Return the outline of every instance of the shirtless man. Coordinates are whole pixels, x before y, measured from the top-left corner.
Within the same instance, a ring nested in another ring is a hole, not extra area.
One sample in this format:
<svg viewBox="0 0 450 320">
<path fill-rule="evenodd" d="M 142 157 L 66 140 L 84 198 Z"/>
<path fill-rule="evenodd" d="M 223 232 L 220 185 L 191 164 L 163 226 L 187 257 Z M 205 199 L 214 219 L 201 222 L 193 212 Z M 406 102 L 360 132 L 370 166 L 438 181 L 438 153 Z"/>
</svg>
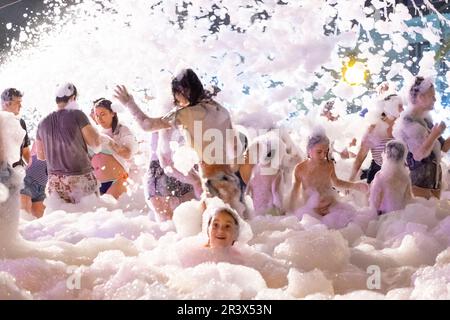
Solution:
<svg viewBox="0 0 450 320">
<path fill-rule="evenodd" d="M 392 140 L 387 143 L 383 157 L 383 164 L 381 169 L 375 176 L 374 180 L 371 185 L 369 201 L 371 207 L 376 209 L 379 215 L 390 212 L 403 209 L 412 198 L 412 193 L 411 182 L 409 174 L 409 169 L 405 165 L 405 161 L 407 153 L 407 149 L 403 143 L 397 140 Z"/>
<path fill-rule="evenodd" d="M 245 209 L 240 201 L 241 197 L 239 182 L 230 165 L 228 151 L 227 130 L 233 129 L 229 113 L 227 109 L 208 97 L 197 75 L 190 69 L 185 69 L 177 77 L 172 80 L 172 92 L 176 109 L 163 117 L 151 118 L 143 113 L 127 90 L 125 86 L 116 86 L 115 96 L 124 106 L 128 108 L 143 130 L 152 131 L 179 126 L 185 130 L 187 144 L 195 150 L 199 158 L 200 172 L 202 178 L 204 193 L 208 196 L 218 196 L 242 214 Z M 220 149 L 212 149 L 210 140 L 214 140 L 214 146 L 217 142 L 217 138 L 221 139 L 223 143 Z"/>
<path fill-rule="evenodd" d="M 336 176 L 334 163 L 328 157 L 330 141 L 323 133 L 318 133 L 309 138 L 307 147 L 308 155 L 308 159 L 298 164 L 294 170 L 294 184 L 290 200 L 291 210 L 295 210 L 297 201 L 301 186 L 303 186 L 303 192 L 304 202 L 312 207 L 316 213 L 323 216 L 329 213 L 331 207 L 336 203 L 335 192 L 332 187 L 347 189 L 354 189 L 363 192 L 368 192 L 368 185 L 365 183 L 354 183 L 342 180 Z"/>
</svg>

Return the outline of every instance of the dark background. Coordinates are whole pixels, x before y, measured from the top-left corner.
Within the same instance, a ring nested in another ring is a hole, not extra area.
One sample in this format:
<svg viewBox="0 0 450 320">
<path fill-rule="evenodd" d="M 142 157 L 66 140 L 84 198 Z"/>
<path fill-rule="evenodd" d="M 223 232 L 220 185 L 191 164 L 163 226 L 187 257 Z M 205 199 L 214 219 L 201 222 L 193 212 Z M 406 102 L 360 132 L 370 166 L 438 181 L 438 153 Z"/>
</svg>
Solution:
<svg viewBox="0 0 450 320">
<path fill-rule="evenodd" d="M 35 14 L 40 13 L 45 9 L 44 0 L 0 0 L 0 53 L 8 49 L 12 38 L 18 40 L 20 31 L 17 25 L 25 26 L 29 19 L 34 17 L 37 19 L 40 17 Z M 6 27 L 7 23 L 13 23 L 13 28 L 8 31 Z M 28 14 L 27 18 L 22 15 Z"/>
<path fill-rule="evenodd" d="M 51 6 L 58 5 L 52 0 L 47 0 L 44 5 L 44 0 L 0 0 L 0 56 L 4 53 L 9 50 L 10 44 L 13 39 L 18 40 L 20 33 L 20 27 L 25 27 L 29 22 L 30 28 L 44 22 L 51 25 L 53 14 L 47 17 L 46 13 L 53 10 Z M 64 13 L 66 8 L 75 3 L 83 1 L 71 0 L 67 0 L 65 2 L 66 6 L 61 8 L 61 12 Z M 12 23 L 12 28 L 8 30 L 5 26 L 9 23 Z M 27 17 L 23 16 L 27 13 Z"/>
</svg>

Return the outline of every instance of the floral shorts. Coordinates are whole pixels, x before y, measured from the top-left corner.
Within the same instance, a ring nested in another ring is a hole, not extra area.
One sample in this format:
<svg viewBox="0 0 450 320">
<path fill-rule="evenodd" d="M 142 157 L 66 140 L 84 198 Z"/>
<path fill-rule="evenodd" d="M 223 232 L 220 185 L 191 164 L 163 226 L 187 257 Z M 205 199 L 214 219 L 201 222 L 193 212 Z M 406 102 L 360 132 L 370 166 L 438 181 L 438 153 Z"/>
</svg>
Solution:
<svg viewBox="0 0 450 320">
<path fill-rule="evenodd" d="M 47 191 L 49 195 L 56 194 L 67 203 L 78 203 L 81 198 L 93 194 L 99 195 L 99 188 L 98 183 L 93 173 L 92 172 L 87 174 L 81 175 L 77 175 L 69 176 L 61 175 L 49 174 L 47 186 Z"/>
</svg>

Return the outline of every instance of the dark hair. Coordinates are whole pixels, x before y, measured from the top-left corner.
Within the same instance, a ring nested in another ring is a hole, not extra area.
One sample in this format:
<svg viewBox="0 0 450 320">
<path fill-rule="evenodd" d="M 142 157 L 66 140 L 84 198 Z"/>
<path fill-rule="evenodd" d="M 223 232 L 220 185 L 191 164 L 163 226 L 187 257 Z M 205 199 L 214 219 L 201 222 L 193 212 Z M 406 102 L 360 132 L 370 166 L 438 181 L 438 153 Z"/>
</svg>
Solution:
<svg viewBox="0 0 450 320">
<path fill-rule="evenodd" d="M 76 98 L 78 94 L 77 91 L 77 87 L 76 89 L 75 85 L 69 84 L 69 88 L 68 89 L 72 92 L 73 92 L 70 96 L 56 97 L 56 99 L 55 99 L 57 104 L 62 103 L 68 103 L 70 99 L 70 98 L 74 97 Z"/>
<path fill-rule="evenodd" d="M 8 88 L 4 90 L 1 95 L 1 101 L 4 102 L 8 102 L 12 101 L 14 97 L 23 97 L 23 93 L 17 89 L 15 88 Z"/>
<path fill-rule="evenodd" d="M 232 217 L 233 220 L 236 226 L 240 226 L 239 225 L 238 221 L 231 210 L 227 208 L 220 208 L 215 212 L 216 214 L 220 212 L 225 212 Z M 211 223 L 215 215 L 214 215 L 212 216 L 211 216 L 208 222 L 208 226 L 210 226 Z"/>
<path fill-rule="evenodd" d="M 411 102 L 415 103 L 418 96 L 421 90 L 421 85 L 425 80 L 425 78 L 421 76 L 416 76 L 414 84 L 411 87 L 409 93 L 411 100 Z M 431 86 L 433 87 L 433 83 Z"/>
<path fill-rule="evenodd" d="M 387 101 L 388 101 L 394 97 L 398 97 L 398 95 L 396 94 L 391 94 L 387 96 L 382 100 Z"/>
<path fill-rule="evenodd" d="M 175 103 L 176 103 L 175 93 L 180 93 L 187 98 L 189 102 L 189 106 L 197 105 L 202 99 L 206 97 L 206 93 L 201 82 L 198 77 L 192 69 L 185 69 L 179 73 L 177 77 L 172 80 L 172 92 Z"/>
<path fill-rule="evenodd" d="M 101 107 L 105 109 L 106 109 L 114 114 L 112 120 L 112 132 L 115 133 L 115 131 L 118 125 L 118 118 L 117 113 L 112 110 L 112 103 L 111 101 L 104 98 L 101 98 L 94 101 L 94 108 Z"/>
</svg>

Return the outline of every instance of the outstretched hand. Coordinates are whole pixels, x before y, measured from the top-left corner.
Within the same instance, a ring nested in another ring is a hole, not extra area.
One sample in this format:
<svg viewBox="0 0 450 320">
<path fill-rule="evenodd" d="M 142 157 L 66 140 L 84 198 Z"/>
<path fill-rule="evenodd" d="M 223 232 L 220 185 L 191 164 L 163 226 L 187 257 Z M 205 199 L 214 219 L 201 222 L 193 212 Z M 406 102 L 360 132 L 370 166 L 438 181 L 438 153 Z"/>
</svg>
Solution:
<svg viewBox="0 0 450 320">
<path fill-rule="evenodd" d="M 129 94 L 125 86 L 123 85 L 117 85 L 114 91 L 114 98 L 118 99 L 125 107 L 130 101 L 134 100 L 133 99 L 132 95 Z"/>
</svg>

